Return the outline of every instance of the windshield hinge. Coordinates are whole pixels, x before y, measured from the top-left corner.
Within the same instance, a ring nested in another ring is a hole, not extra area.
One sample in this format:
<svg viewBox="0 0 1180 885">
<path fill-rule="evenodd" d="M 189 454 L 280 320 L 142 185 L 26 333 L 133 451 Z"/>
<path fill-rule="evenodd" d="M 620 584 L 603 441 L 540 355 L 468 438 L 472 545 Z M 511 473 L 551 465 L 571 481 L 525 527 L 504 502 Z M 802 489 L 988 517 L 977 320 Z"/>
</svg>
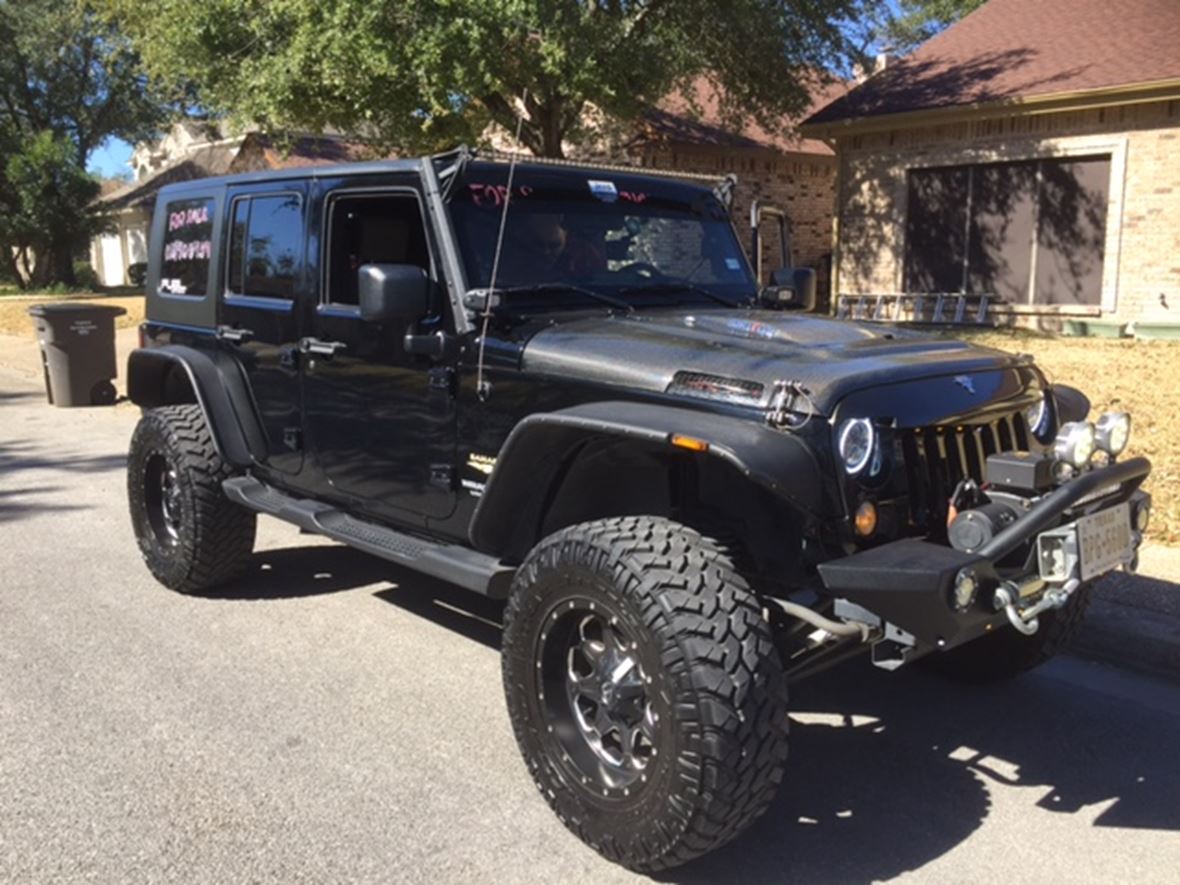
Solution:
<svg viewBox="0 0 1180 885">
<path fill-rule="evenodd" d="M 773 382 L 766 422 L 776 428 L 800 429 L 808 423 L 816 411 L 808 389 L 798 380 L 779 380 Z M 800 415 L 799 400 L 804 400 L 808 411 Z"/>
</svg>

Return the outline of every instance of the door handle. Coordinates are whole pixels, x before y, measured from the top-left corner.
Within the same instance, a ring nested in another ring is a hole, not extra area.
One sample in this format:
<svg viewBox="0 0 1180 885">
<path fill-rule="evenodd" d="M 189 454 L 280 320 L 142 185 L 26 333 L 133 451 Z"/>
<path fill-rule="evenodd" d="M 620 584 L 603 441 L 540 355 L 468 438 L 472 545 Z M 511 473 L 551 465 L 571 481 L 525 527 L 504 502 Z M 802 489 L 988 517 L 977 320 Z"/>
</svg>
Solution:
<svg viewBox="0 0 1180 885">
<path fill-rule="evenodd" d="M 313 338 L 302 338 L 299 343 L 299 350 L 304 353 L 314 354 L 330 358 L 347 348 L 346 342 L 332 341 L 324 341 Z"/>
<path fill-rule="evenodd" d="M 254 333 L 248 329 L 220 325 L 216 328 L 215 333 L 216 338 L 238 344 L 246 343 L 254 337 Z"/>
</svg>

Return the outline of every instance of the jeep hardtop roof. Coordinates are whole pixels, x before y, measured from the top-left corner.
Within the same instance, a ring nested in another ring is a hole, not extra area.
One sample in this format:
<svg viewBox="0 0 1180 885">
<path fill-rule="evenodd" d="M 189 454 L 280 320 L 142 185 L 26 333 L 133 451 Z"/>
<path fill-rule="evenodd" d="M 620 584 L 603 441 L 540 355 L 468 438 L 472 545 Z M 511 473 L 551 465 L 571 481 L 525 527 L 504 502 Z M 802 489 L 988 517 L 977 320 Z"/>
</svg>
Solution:
<svg viewBox="0 0 1180 885">
<path fill-rule="evenodd" d="M 287 180 L 302 180 L 351 176 L 361 176 L 405 172 L 419 172 L 428 164 L 434 164 L 437 175 L 451 162 L 463 156 L 459 151 L 415 158 L 380 160 L 298 167 L 206 177 L 171 183 L 161 188 L 160 194 L 172 195 L 192 190 L 207 190 L 211 187 L 236 186 Z M 708 190 L 707 182 L 717 183 L 722 180 L 721 176 L 581 161 L 571 161 L 532 157 L 518 158 L 516 168 L 534 172 L 551 172 L 564 170 L 574 173 L 604 173 L 641 178 L 656 178 L 694 189 Z M 508 164 L 512 155 L 491 152 L 483 153 L 473 151 L 468 154 L 471 164 Z"/>
</svg>

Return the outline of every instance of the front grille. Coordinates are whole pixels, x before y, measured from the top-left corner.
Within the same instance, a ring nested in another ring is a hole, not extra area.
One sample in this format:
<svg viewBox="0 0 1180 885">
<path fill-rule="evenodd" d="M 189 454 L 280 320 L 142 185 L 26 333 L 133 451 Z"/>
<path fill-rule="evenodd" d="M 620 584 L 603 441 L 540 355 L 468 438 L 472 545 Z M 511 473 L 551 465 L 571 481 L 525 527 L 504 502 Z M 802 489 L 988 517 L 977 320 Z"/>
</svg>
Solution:
<svg viewBox="0 0 1180 885">
<path fill-rule="evenodd" d="M 910 492 L 911 517 L 916 525 L 929 528 L 933 535 L 944 531 L 949 499 L 960 481 L 969 476 L 982 485 L 987 456 L 1004 451 L 1025 450 L 1029 449 L 1029 434 L 1023 414 L 1019 412 L 986 422 L 911 429 L 902 431 L 904 457 Z"/>
</svg>

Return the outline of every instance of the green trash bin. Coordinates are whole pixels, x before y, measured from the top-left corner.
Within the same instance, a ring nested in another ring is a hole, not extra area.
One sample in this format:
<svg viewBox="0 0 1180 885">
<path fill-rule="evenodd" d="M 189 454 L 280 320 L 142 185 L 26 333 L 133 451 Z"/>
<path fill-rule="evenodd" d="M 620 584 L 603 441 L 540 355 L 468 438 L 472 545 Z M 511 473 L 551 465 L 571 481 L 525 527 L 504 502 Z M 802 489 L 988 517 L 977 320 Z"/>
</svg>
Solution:
<svg viewBox="0 0 1180 885">
<path fill-rule="evenodd" d="M 115 340 L 115 318 L 126 313 L 123 308 L 82 302 L 61 302 L 34 305 L 27 310 L 33 318 L 40 346 L 48 399 L 50 404 L 65 407 L 114 404 L 117 397 L 112 381 L 117 375 Z"/>
</svg>

